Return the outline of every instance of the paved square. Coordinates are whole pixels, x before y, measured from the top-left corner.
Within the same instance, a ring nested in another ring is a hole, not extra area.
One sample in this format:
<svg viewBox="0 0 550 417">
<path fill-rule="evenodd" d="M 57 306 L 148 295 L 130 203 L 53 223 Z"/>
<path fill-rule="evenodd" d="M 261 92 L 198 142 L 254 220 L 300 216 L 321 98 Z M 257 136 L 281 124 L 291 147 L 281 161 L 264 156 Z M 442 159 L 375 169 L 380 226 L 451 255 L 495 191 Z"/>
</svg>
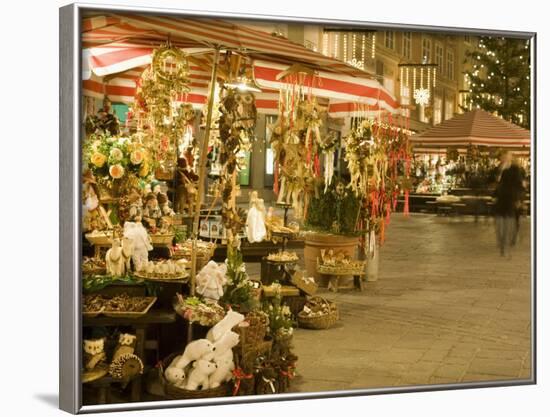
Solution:
<svg viewBox="0 0 550 417">
<path fill-rule="evenodd" d="M 323 292 L 324 296 L 338 303 L 341 319 L 335 328 L 323 331 L 297 329 L 295 335 L 295 351 L 299 357 L 297 375 L 291 386 L 292 390 L 301 392 L 425 384 L 529 378 L 531 371 L 530 354 L 531 310 L 530 243 L 529 219 L 522 219 L 520 240 L 510 258 L 502 258 L 497 252 L 493 219 L 481 219 L 476 223 L 472 217 L 445 218 L 428 215 L 413 214 L 408 218 L 396 213 L 388 230 L 386 242 L 381 251 L 379 281 L 367 284 L 364 292 L 349 291 L 336 294 Z"/>
</svg>

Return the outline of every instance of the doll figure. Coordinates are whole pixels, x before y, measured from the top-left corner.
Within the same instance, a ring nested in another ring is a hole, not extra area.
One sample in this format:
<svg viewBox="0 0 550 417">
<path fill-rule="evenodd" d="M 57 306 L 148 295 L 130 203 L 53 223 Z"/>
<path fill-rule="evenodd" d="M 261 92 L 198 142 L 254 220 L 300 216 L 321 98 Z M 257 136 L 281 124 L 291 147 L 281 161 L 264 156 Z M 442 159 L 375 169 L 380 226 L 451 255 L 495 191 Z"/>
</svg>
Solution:
<svg viewBox="0 0 550 417">
<path fill-rule="evenodd" d="M 263 199 L 259 198 L 257 191 L 252 191 L 250 194 L 250 204 L 246 222 L 247 226 L 247 238 L 250 243 L 259 242 L 263 241 L 266 237 L 267 233 L 266 229 L 265 220 L 266 214 Z"/>
<path fill-rule="evenodd" d="M 163 216 L 174 216 L 175 214 L 174 210 L 171 207 L 171 205 L 167 195 L 161 192 L 157 194 L 157 200 Z"/>
<path fill-rule="evenodd" d="M 147 195 L 145 201 L 145 206 L 143 210 L 143 219 L 147 228 L 155 229 L 159 226 L 161 217 L 162 217 L 162 212 L 159 205 L 156 195 L 152 192 Z"/>
</svg>

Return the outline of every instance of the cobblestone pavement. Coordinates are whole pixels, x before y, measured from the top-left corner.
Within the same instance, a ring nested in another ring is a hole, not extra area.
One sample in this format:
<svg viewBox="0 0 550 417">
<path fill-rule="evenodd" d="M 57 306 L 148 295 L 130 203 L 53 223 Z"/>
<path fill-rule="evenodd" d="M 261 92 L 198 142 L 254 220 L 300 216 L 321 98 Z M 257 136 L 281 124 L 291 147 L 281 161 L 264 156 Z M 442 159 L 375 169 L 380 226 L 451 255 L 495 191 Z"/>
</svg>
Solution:
<svg viewBox="0 0 550 417">
<path fill-rule="evenodd" d="M 337 327 L 323 331 L 297 329 L 295 335 L 295 351 L 299 357 L 297 374 L 291 389 L 301 392 L 461 382 L 499 380 L 530 377 L 530 360 L 531 304 L 529 220 L 523 218 L 520 239 L 510 258 L 501 258 L 497 251 L 492 219 L 481 219 L 477 224 L 471 217 L 449 218 L 426 215 L 411 215 L 409 219 L 394 214 L 381 254 L 379 280 L 367 284 L 364 292 L 351 291 L 322 294 L 338 303 L 341 318 Z"/>
</svg>

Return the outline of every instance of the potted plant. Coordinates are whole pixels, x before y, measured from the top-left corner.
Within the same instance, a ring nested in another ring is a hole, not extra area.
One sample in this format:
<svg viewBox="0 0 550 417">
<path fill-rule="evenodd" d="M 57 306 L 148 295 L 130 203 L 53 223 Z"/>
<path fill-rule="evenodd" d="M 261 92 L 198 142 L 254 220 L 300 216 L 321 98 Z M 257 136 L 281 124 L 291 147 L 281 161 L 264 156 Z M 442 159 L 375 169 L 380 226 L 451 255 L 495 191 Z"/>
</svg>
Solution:
<svg viewBox="0 0 550 417">
<path fill-rule="evenodd" d="M 323 249 L 346 252 L 351 257 L 355 256 L 359 241 L 360 231 L 357 226 L 360 214 L 361 203 L 358 197 L 348 189 L 343 181 L 334 181 L 328 188 L 326 192 L 320 190 L 317 195 L 313 196 L 309 205 L 304 225 L 306 230 L 305 237 L 304 260 L 307 274 L 314 277 L 320 285 L 327 285 L 320 281 L 320 276 L 316 271 L 317 260 L 321 255 Z"/>
</svg>

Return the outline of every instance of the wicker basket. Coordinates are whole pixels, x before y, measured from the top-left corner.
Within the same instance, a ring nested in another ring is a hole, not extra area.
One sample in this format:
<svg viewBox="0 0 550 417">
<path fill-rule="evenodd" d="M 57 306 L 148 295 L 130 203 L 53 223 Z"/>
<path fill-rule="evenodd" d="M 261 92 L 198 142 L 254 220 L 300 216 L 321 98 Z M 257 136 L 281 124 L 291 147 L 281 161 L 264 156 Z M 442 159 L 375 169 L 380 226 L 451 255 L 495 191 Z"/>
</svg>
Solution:
<svg viewBox="0 0 550 417">
<path fill-rule="evenodd" d="M 108 246 L 112 245 L 112 235 L 108 234 L 97 234 L 87 233 L 85 236 L 88 241 L 91 245 Z"/>
<path fill-rule="evenodd" d="M 297 319 L 299 326 L 303 328 L 310 329 L 320 330 L 327 329 L 331 327 L 337 322 L 338 318 L 338 310 L 336 304 L 324 298 L 320 297 L 313 297 L 311 298 L 322 302 L 328 306 L 329 313 L 317 316 L 309 316 L 302 311 L 298 314 Z"/>
<path fill-rule="evenodd" d="M 322 264 L 318 258 L 317 261 L 317 272 L 321 274 L 340 276 L 354 275 L 364 275 L 365 271 L 366 263 L 365 261 L 355 261 L 351 264 L 344 264 L 330 265 Z"/>
<path fill-rule="evenodd" d="M 188 390 L 177 387 L 167 381 L 164 376 L 164 370 L 177 355 L 181 354 L 181 352 L 174 352 L 162 361 L 159 374 L 160 377 L 165 389 L 165 396 L 170 399 L 192 399 L 209 398 L 229 396 L 230 394 L 230 383 L 222 383 L 219 387 L 205 390 Z"/>
<path fill-rule="evenodd" d="M 169 234 L 154 234 L 150 235 L 151 239 L 153 245 L 171 245 L 174 237 L 173 233 Z"/>
</svg>

